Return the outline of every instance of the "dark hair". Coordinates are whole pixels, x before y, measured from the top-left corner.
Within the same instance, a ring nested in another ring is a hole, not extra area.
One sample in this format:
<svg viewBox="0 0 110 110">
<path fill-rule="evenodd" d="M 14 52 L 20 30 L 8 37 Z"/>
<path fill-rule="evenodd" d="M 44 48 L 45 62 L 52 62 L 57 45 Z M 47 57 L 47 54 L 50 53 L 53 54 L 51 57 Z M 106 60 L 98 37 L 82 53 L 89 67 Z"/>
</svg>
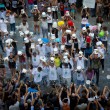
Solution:
<svg viewBox="0 0 110 110">
<path fill-rule="evenodd" d="M 42 71 L 42 68 L 40 67 L 38 67 L 38 71 Z"/>
</svg>

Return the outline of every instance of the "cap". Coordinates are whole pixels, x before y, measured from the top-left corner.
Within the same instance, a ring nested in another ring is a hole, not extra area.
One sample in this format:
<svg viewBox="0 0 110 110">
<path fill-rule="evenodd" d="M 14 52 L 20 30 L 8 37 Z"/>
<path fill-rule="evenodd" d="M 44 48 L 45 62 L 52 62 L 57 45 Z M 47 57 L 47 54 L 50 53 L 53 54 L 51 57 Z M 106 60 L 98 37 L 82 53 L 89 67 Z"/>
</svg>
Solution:
<svg viewBox="0 0 110 110">
<path fill-rule="evenodd" d="M 47 17 L 47 14 L 44 12 L 42 12 L 42 17 Z"/>
<path fill-rule="evenodd" d="M 81 66 L 77 66 L 77 70 L 81 70 L 82 69 Z"/>
<path fill-rule="evenodd" d="M 18 51 L 18 55 L 22 55 L 22 51 Z"/>
<path fill-rule="evenodd" d="M 24 68 L 23 67 L 22 73 L 26 73 L 28 71 Z"/>
<path fill-rule="evenodd" d="M 83 26 L 82 31 L 86 31 L 86 27 L 84 27 Z"/>
<path fill-rule="evenodd" d="M 52 10 L 49 6 L 47 9 L 47 12 L 51 12 Z"/>
<path fill-rule="evenodd" d="M 25 43 L 29 43 L 29 39 L 26 37 L 25 36 L 24 41 Z"/>
<path fill-rule="evenodd" d="M 38 9 L 38 6 L 36 5 L 34 5 L 34 9 Z"/>
<path fill-rule="evenodd" d="M 64 50 L 65 49 L 65 45 L 61 45 L 61 50 Z"/>
<path fill-rule="evenodd" d="M 41 38 L 39 38 L 38 41 L 39 44 L 42 44 L 43 43 Z"/>
<path fill-rule="evenodd" d="M 52 27 L 55 28 L 59 27 L 57 26 L 57 22 L 53 22 L 53 23 Z"/>
</svg>

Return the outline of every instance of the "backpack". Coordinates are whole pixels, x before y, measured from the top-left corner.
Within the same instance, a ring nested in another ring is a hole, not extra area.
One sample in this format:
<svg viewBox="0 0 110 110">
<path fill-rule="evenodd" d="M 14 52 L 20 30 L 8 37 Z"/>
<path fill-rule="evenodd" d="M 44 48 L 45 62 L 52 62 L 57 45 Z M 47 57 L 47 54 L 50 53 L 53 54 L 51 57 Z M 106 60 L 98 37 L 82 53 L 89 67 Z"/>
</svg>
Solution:
<svg viewBox="0 0 110 110">
<path fill-rule="evenodd" d="M 70 110 L 70 106 L 66 104 L 66 105 L 63 104 L 62 110 Z"/>
</svg>

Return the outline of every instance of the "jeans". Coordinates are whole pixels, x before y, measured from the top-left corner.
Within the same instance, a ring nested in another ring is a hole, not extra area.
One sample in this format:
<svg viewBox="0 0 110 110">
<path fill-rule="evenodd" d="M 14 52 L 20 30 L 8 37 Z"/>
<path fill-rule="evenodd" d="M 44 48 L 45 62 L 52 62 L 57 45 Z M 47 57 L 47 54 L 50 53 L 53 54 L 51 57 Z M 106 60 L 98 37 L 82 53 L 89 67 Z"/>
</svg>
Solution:
<svg viewBox="0 0 110 110">
<path fill-rule="evenodd" d="M 84 85 L 84 79 L 83 81 L 79 80 L 77 80 L 77 86 L 82 85 Z"/>
<path fill-rule="evenodd" d="M 14 32 L 15 32 L 15 23 L 11 23 L 13 24 L 10 24 L 10 30 Z"/>
<path fill-rule="evenodd" d="M 42 31 L 43 37 L 47 37 L 48 39 L 48 29 L 46 29 L 42 28 Z"/>
<path fill-rule="evenodd" d="M 28 4 L 28 16 L 31 17 L 32 17 L 31 10 L 32 10 L 34 5 L 32 4 Z"/>
<path fill-rule="evenodd" d="M 99 80 L 99 67 L 98 69 L 94 69 L 94 73 L 96 76 L 96 83 L 98 86 Z"/>
<path fill-rule="evenodd" d="M 52 23 L 48 23 L 48 32 L 51 32 L 52 27 Z"/>
</svg>

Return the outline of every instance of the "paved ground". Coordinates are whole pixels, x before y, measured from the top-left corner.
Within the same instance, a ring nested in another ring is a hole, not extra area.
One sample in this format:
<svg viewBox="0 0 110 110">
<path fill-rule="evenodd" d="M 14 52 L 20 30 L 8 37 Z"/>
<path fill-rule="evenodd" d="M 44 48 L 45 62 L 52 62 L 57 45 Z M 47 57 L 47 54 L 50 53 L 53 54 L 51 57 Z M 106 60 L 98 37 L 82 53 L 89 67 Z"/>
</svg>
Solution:
<svg viewBox="0 0 110 110">
<path fill-rule="evenodd" d="M 108 75 L 106 74 L 110 74 L 110 47 L 109 49 L 110 43 L 110 37 L 108 40 L 108 54 L 106 54 L 105 61 L 105 72 L 103 75 L 100 71 L 100 81 L 99 85 L 101 88 L 105 85 L 108 85 L 110 88 L 110 80 L 107 80 L 106 76 Z M 79 36 L 80 28 L 80 23 L 81 25 L 80 21 L 81 23 L 81 18 L 79 14 L 76 15 L 76 20 L 74 21 L 77 29 L 77 36 Z M 18 44 L 18 50 L 22 50 L 23 48 L 23 40 L 20 36 L 19 38 L 19 35 L 17 31 L 16 36 L 13 37 L 18 41 L 17 46 Z M 28 19 L 29 23 L 30 27 L 29 25 L 31 31 L 33 31 L 33 23 L 32 18 L 30 18 Z M 89 20 L 90 24 L 94 24 L 95 23 L 95 19 L 97 18 L 89 18 Z M 108 25 L 110 25 L 106 20 L 104 24 L 108 26 L 109 30 L 110 33 L 110 26 Z M 20 20 L 18 17 L 17 19 L 16 22 L 17 20 L 16 25 L 18 25 L 20 24 Z M 42 35 L 40 36 L 35 36 L 35 38 L 42 37 Z M 0 54 L 2 52 L 0 47 Z M 9 74 L 6 75 L 9 76 Z"/>
</svg>

